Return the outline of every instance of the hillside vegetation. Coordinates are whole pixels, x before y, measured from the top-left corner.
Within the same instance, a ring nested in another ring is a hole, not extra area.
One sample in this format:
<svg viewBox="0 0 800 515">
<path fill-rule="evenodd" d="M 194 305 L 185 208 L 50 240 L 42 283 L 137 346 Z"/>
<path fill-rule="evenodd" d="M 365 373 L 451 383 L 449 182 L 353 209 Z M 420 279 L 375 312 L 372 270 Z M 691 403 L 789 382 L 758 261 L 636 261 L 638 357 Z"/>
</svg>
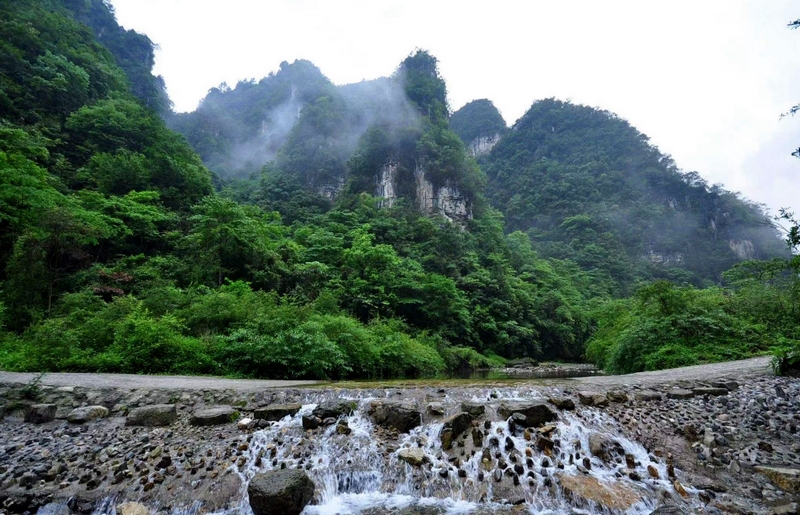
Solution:
<svg viewBox="0 0 800 515">
<path fill-rule="evenodd" d="M 172 114 L 161 79 L 152 75 L 153 45 L 147 37 L 120 28 L 103 0 L 24 0 L 0 6 L 0 369 L 178 373 L 305 378 L 422 376 L 498 364 L 509 358 L 590 360 L 623 371 L 750 355 L 797 339 L 797 276 L 786 273 L 790 257 L 758 207 L 692 174 L 683 174 L 626 122 L 602 111 L 553 100 L 538 101 L 510 130 L 489 101 L 473 102 L 469 111 L 451 113 L 435 57 L 421 50 L 402 61 L 391 77 L 336 87 L 310 62 L 283 63 L 278 72 L 263 79 L 213 88 L 195 113 Z M 467 138 L 498 136 L 491 153 L 469 158 Z M 774 258 L 770 261 L 740 263 L 743 258 Z"/>
</svg>

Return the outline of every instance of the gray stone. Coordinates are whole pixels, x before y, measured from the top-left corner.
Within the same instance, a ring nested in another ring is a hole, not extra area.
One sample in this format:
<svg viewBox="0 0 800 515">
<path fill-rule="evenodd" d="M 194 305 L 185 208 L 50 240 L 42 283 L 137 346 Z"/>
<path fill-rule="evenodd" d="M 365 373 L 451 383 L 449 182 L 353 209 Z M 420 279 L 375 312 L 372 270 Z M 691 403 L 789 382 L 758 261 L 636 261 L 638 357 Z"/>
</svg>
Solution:
<svg viewBox="0 0 800 515">
<path fill-rule="evenodd" d="M 95 405 L 97 406 L 90 406 L 75 408 L 68 414 L 67 418 L 68 422 L 80 424 L 100 418 L 105 418 L 109 416 L 109 410 L 103 406 Z"/>
<path fill-rule="evenodd" d="M 142 426 L 149 427 L 166 426 L 171 424 L 177 420 L 177 413 L 175 404 L 158 404 L 134 408 L 128 413 L 125 424 L 127 426 Z"/>
<path fill-rule="evenodd" d="M 237 412 L 232 406 L 217 406 L 194 412 L 191 416 L 190 421 L 190 425 L 197 426 L 206 426 L 221 425 L 231 423 L 236 417 Z"/>
<path fill-rule="evenodd" d="M 318 417 L 311 415 L 303 415 L 302 418 L 302 425 L 304 430 L 312 430 L 316 429 L 322 425 L 322 420 Z"/>
<path fill-rule="evenodd" d="M 140 503 L 134 502 L 126 502 L 120 504 L 116 506 L 116 511 L 117 515 L 150 515 L 150 511 L 147 507 Z"/>
<path fill-rule="evenodd" d="M 377 425 L 388 428 L 392 428 L 402 433 L 406 433 L 418 426 L 422 424 L 422 417 L 416 406 L 413 402 L 389 401 L 382 401 L 378 400 L 370 403 L 368 407 L 367 413 Z"/>
<path fill-rule="evenodd" d="M 608 405 L 608 400 L 606 396 L 602 394 L 596 392 L 586 391 L 581 391 L 583 392 L 578 392 L 578 396 L 580 403 L 587 406 L 602 407 Z"/>
<path fill-rule="evenodd" d="M 4 418 L 5 414 L 5 407 L 4 405 L 0 405 L 0 420 L 2 420 Z"/>
<path fill-rule="evenodd" d="M 336 401 L 326 401 L 320 404 L 312 411 L 312 415 L 319 418 L 323 421 L 328 418 L 338 418 L 341 416 L 348 416 L 356 410 L 357 404 L 355 401 L 340 400 Z"/>
<path fill-rule="evenodd" d="M 619 403 L 623 403 L 628 401 L 628 396 L 626 392 L 619 390 L 612 390 L 606 393 L 606 398 L 611 402 Z"/>
<path fill-rule="evenodd" d="M 287 416 L 293 416 L 297 414 L 302 407 L 301 404 L 271 404 L 266 407 L 255 409 L 253 419 L 272 421 L 278 421 Z"/>
<path fill-rule="evenodd" d="M 434 416 L 442 416 L 445 412 L 443 404 L 440 402 L 430 402 L 427 407 L 427 412 Z"/>
<path fill-rule="evenodd" d="M 674 389 L 667 392 L 667 397 L 673 399 L 687 399 L 691 398 L 695 395 L 693 391 L 684 389 Z"/>
<path fill-rule="evenodd" d="M 554 405 L 561 410 L 574 410 L 575 406 L 574 402 L 571 398 L 565 397 L 549 397 L 548 402 Z"/>
<path fill-rule="evenodd" d="M 643 391 L 636 392 L 634 396 L 637 401 L 658 401 L 662 399 L 662 395 L 660 393 L 650 390 L 641 390 Z"/>
<path fill-rule="evenodd" d="M 49 503 L 42 506 L 37 510 L 36 515 L 72 515 L 72 511 L 70 509 L 66 504 L 56 503 Z"/>
<path fill-rule="evenodd" d="M 474 418 L 479 418 L 485 414 L 485 405 L 481 403 L 471 402 L 463 402 L 461 405 L 461 410 L 469 414 Z"/>
<path fill-rule="evenodd" d="M 692 390 L 695 395 L 707 395 L 716 396 L 727 395 L 729 391 L 727 388 L 707 387 L 699 387 Z"/>
<path fill-rule="evenodd" d="M 527 427 L 537 427 L 549 422 L 556 420 L 558 417 L 557 413 L 549 406 L 543 403 L 503 403 L 498 408 L 498 414 L 503 418 L 507 419 L 514 413 L 520 413 L 526 416 Z"/>
<path fill-rule="evenodd" d="M 686 515 L 687 512 L 679 507 L 674 505 L 663 505 L 658 507 L 649 514 L 652 515 Z"/>
<path fill-rule="evenodd" d="M 443 427 L 440 433 L 440 438 L 442 441 L 443 448 L 448 449 L 451 447 L 453 440 L 462 434 L 471 426 L 472 416 L 466 412 L 459 412 L 443 420 Z"/>
<path fill-rule="evenodd" d="M 609 462 L 614 455 L 624 454 L 624 450 L 619 442 L 613 439 L 610 435 L 596 432 L 590 432 L 588 439 L 589 449 L 592 455 L 597 457 L 604 462 Z"/>
<path fill-rule="evenodd" d="M 315 485 L 304 471 L 295 469 L 282 469 L 256 474 L 248 486 L 249 503 L 255 515 L 299 515 L 307 504 L 313 499 Z"/>
<path fill-rule="evenodd" d="M 756 466 L 755 469 L 759 472 L 764 475 L 776 486 L 789 493 L 794 494 L 800 493 L 800 470 L 796 469 L 778 467 Z"/>
<path fill-rule="evenodd" d="M 27 422 L 37 424 L 45 423 L 53 421 L 55 418 L 57 407 L 55 404 L 36 404 L 30 406 L 26 412 L 24 421 Z"/>
</svg>

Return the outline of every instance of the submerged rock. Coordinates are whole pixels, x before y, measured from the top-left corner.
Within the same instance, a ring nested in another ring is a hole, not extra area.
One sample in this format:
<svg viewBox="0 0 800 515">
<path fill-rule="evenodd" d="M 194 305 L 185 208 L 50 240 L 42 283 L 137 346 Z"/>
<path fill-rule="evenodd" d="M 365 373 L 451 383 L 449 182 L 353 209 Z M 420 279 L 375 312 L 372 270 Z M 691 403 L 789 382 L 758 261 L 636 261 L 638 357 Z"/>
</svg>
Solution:
<svg viewBox="0 0 800 515">
<path fill-rule="evenodd" d="M 315 485 L 304 471 L 295 469 L 283 469 L 256 474 L 248 486 L 249 503 L 254 515 L 299 515 L 313 497 Z"/>
<path fill-rule="evenodd" d="M 624 451 L 620 443 L 607 434 L 595 432 L 589 433 L 588 442 L 590 453 L 605 462 L 609 462 L 615 455 L 623 454 Z"/>
<path fill-rule="evenodd" d="M 583 506 L 587 503 L 594 503 L 600 507 L 612 510 L 627 510 L 643 499 L 643 493 L 622 482 L 601 482 L 593 476 L 583 475 L 570 475 L 562 474 L 556 477 L 566 496 L 572 497 L 573 502 Z"/>
</svg>

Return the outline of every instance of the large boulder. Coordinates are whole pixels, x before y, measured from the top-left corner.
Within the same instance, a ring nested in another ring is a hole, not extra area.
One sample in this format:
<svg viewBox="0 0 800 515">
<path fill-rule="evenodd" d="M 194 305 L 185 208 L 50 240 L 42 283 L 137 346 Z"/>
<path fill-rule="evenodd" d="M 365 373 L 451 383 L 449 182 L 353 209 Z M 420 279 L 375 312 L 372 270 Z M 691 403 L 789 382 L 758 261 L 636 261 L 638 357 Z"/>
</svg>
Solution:
<svg viewBox="0 0 800 515">
<path fill-rule="evenodd" d="M 349 416 L 357 409 L 357 402 L 350 400 L 337 400 L 335 401 L 325 401 L 312 410 L 312 415 L 324 421 L 326 418 L 338 418 L 342 416 Z"/>
<path fill-rule="evenodd" d="M 143 426 L 147 427 L 168 426 L 177 420 L 177 412 L 175 404 L 157 404 L 155 405 L 145 406 L 132 409 L 127 416 L 125 426 Z"/>
<path fill-rule="evenodd" d="M 190 421 L 190 425 L 195 426 L 206 426 L 221 425 L 231 423 L 237 416 L 236 410 L 230 406 L 218 406 L 196 411 L 191 416 Z"/>
<path fill-rule="evenodd" d="M 574 410 L 575 406 L 574 402 L 571 398 L 567 397 L 551 397 L 547 399 L 549 403 L 552 404 L 561 410 Z"/>
<path fill-rule="evenodd" d="M 116 506 L 116 511 L 117 515 L 150 515 L 150 512 L 148 508 L 142 504 L 137 502 L 126 502 L 120 504 Z"/>
<path fill-rule="evenodd" d="M 418 426 L 422 424 L 422 416 L 414 402 L 386 401 L 377 400 L 370 403 L 367 412 L 374 422 L 376 424 L 383 427 L 392 428 L 402 433 L 406 433 Z"/>
<path fill-rule="evenodd" d="M 559 484 L 563 490 L 564 494 L 580 507 L 596 506 L 604 510 L 626 511 L 643 499 L 642 492 L 623 482 L 601 482 L 594 477 L 585 475 L 572 475 L 562 474 L 556 477 Z"/>
<path fill-rule="evenodd" d="M 461 405 L 461 410 L 469 414 L 474 418 L 479 418 L 485 414 L 485 406 L 483 403 L 471 402 L 463 402 Z"/>
<path fill-rule="evenodd" d="M 502 418 L 506 419 L 510 417 L 515 413 L 520 413 L 525 416 L 526 423 L 527 427 L 537 427 L 556 420 L 558 417 L 557 413 L 549 406 L 543 403 L 503 403 L 498 408 L 498 413 Z"/>
<path fill-rule="evenodd" d="M 45 423 L 53 421 L 55 418 L 57 407 L 55 404 L 33 404 L 27 410 L 25 416 L 25 422 L 37 424 Z"/>
<path fill-rule="evenodd" d="M 397 452 L 397 456 L 399 460 L 403 461 L 413 466 L 418 467 L 422 465 L 427 459 L 427 458 L 424 452 L 421 448 L 402 448 Z"/>
<path fill-rule="evenodd" d="M 452 443 L 455 439 L 466 431 L 471 425 L 472 417 L 469 413 L 463 412 L 459 412 L 444 419 L 442 428 L 439 435 L 443 448 L 447 450 L 452 447 Z"/>
<path fill-rule="evenodd" d="M 620 455 L 624 454 L 624 450 L 620 443 L 607 434 L 595 432 L 591 432 L 588 437 L 588 441 L 590 453 L 605 462 L 609 462 L 615 455 Z"/>
<path fill-rule="evenodd" d="M 265 407 L 256 409 L 252 418 L 269 421 L 278 421 L 287 416 L 293 416 L 297 414 L 302 407 L 300 404 L 270 404 Z"/>
<path fill-rule="evenodd" d="M 794 494 L 800 493 L 800 470 L 796 469 L 778 467 L 756 466 L 755 469 L 766 477 L 776 486 L 789 493 Z"/>
<path fill-rule="evenodd" d="M 580 403 L 586 406 L 602 407 L 608 405 L 608 398 L 603 394 L 597 392 L 587 391 L 578 392 L 578 396 Z"/>
<path fill-rule="evenodd" d="M 254 515 L 299 515 L 307 504 L 312 500 L 314 493 L 314 484 L 305 471 L 294 469 L 284 469 L 255 474 L 248 487 L 249 502 Z"/>
<path fill-rule="evenodd" d="M 97 405 L 95 406 L 88 406 L 76 408 L 71 411 L 67 417 L 68 422 L 79 424 L 94 420 L 100 418 L 105 418 L 109 416 L 109 409 L 103 406 Z"/>
</svg>

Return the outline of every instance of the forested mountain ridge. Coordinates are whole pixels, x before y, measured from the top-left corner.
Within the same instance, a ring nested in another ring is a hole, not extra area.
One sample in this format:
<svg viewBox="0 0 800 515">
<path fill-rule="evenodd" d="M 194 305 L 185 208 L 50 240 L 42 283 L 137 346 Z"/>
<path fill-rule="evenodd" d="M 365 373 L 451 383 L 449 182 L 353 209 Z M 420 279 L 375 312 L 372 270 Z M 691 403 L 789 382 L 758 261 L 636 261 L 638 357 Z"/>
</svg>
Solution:
<svg viewBox="0 0 800 515">
<path fill-rule="evenodd" d="M 508 229 L 525 231 L 542 255 L 571 259 L 593 275 L 614 295 L 629 294 L 638 282 L 655 278 L 665 278 L 697 285 L 721 282 L 721 273 L 742 260 L 786 256 L 786 249 L 762 208 L 716 185 L 708 185 L 696 172 L 682 173 L 671 159 L 649 144 L 648 139 L 627 122 L 608 112 L 547 98 L 536 103 L 496 143 L 480 162 L 488 177 L 487 197 L 504 214 Z M 464 112 L 457 111 L 451 119 L 462 120 Z"/>
</svg>

